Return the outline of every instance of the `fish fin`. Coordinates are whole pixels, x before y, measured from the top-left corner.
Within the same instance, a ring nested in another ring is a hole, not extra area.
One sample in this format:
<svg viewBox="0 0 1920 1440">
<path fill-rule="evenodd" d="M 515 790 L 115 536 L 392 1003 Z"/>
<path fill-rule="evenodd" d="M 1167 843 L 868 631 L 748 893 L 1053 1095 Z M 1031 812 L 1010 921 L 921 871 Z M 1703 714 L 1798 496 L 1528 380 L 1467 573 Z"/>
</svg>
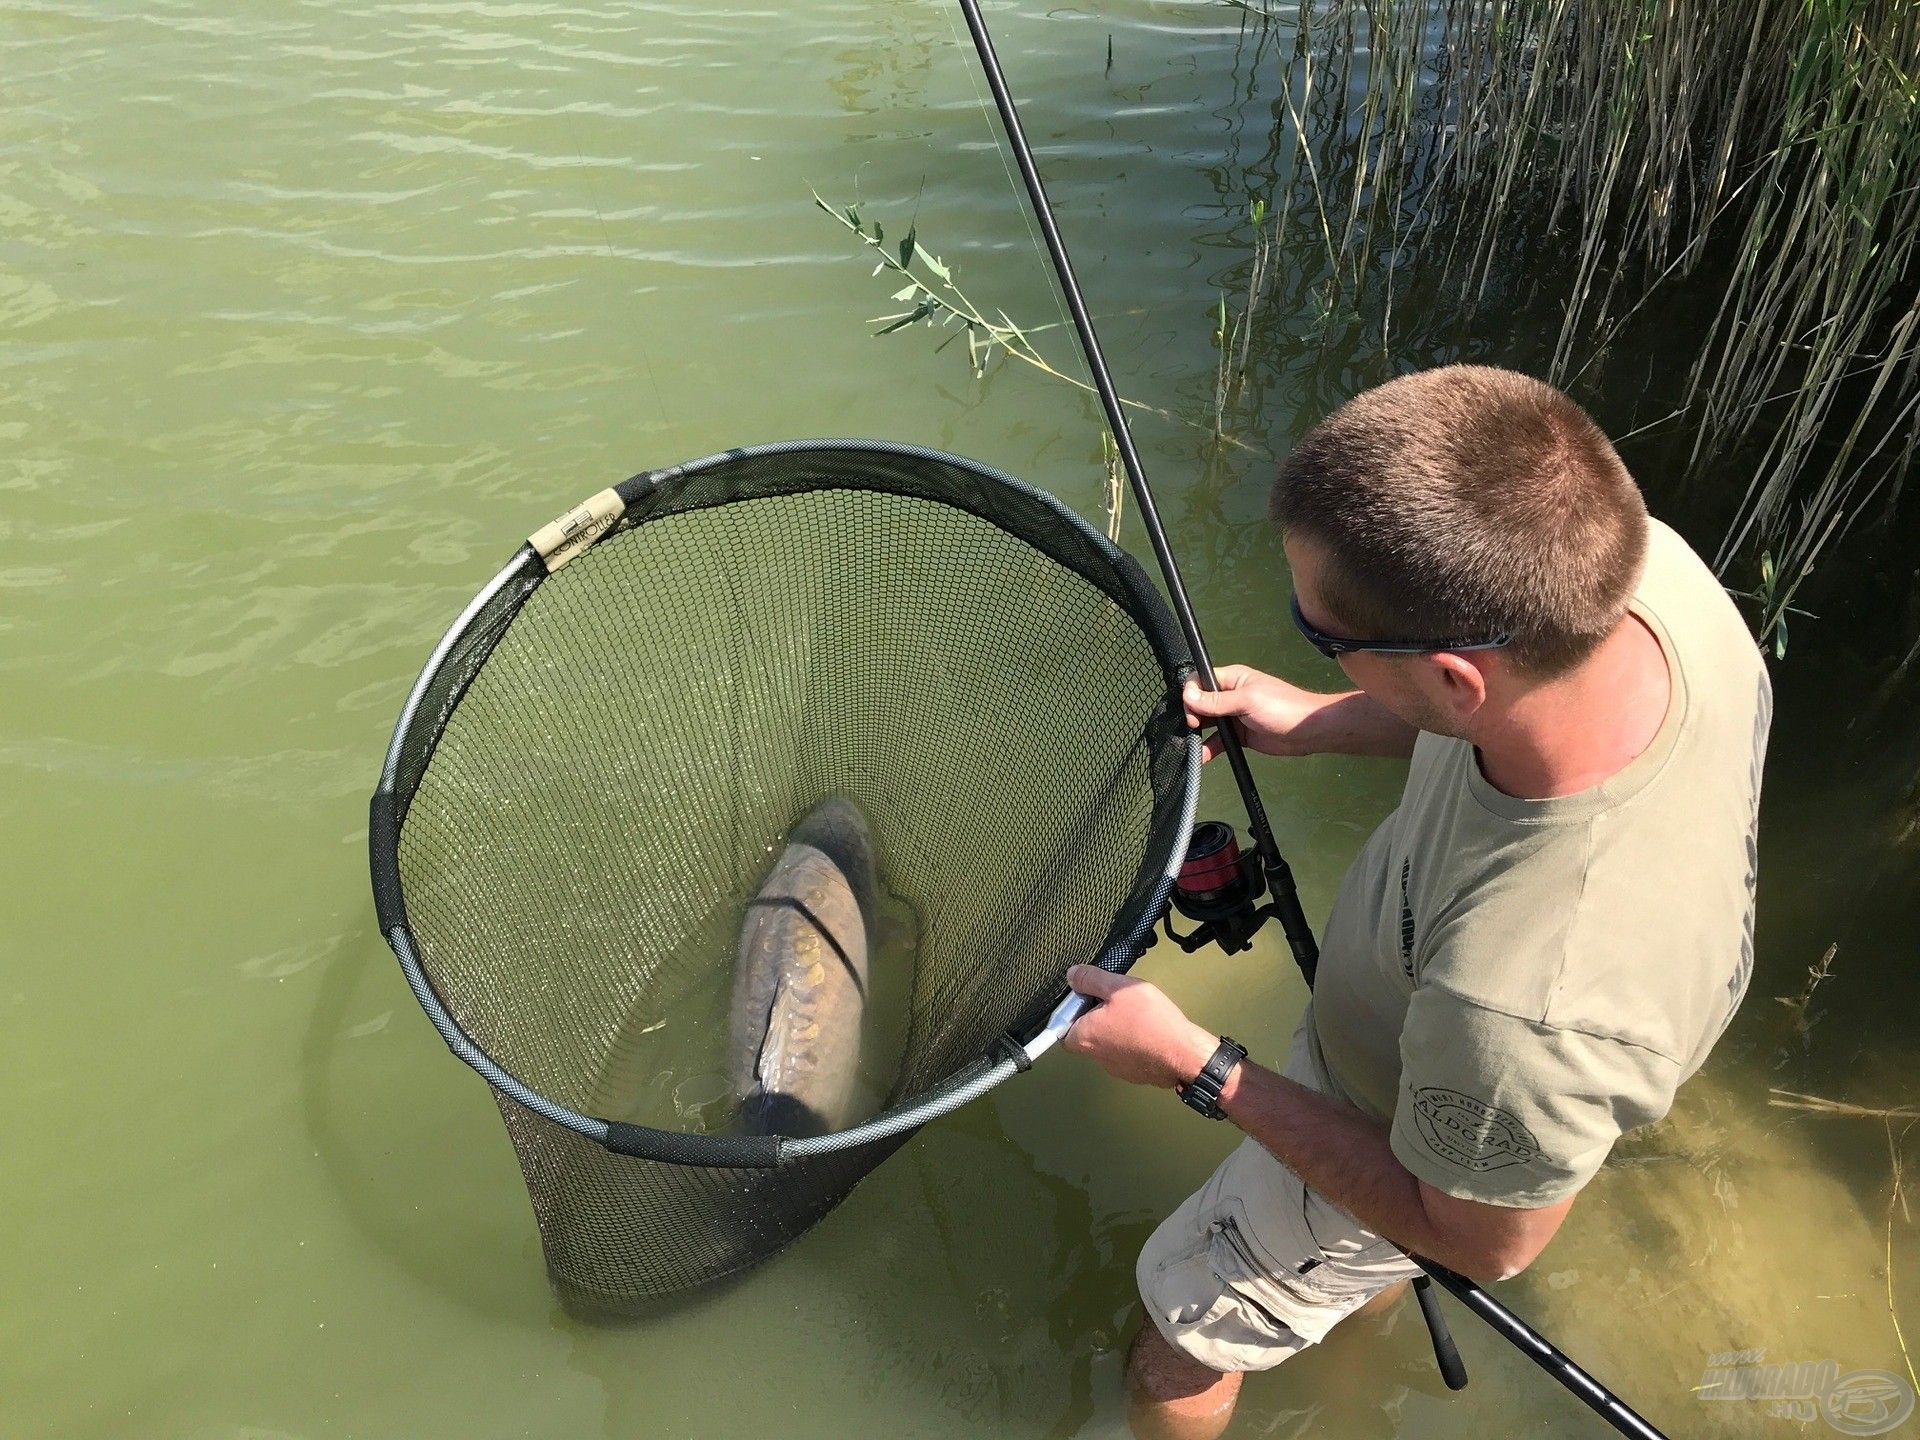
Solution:
<svg viewBox="0 0 1920 1440">
<path fill-rule="evenodd" d="M 792 1027 L 780 1021 L 780 1012 L 788 991 L 788 980 L 783 976 L 775 987 L 769 1002 L 765 1026 L 755 1059 L 754 1076 L 761 1095 L 778 1095 L 785 1080 L 784 1071 L 788 1058 L 786 1046 Z"/>
</svg>

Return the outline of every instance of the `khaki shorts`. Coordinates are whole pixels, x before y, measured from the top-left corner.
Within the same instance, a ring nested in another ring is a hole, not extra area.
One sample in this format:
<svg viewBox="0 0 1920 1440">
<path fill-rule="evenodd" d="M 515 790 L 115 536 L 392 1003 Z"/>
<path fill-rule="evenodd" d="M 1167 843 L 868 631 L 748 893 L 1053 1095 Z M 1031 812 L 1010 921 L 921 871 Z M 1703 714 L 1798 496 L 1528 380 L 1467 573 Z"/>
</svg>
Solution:
<svg viewBox="0 0 1920 1440">
<path fill-rule="evenodd" d="M 1137 1279 L 1148 1316 L 1171 1345 L 1203 1364 L 1221 1372 L 1269 1369 L 1322 1338 L 1336 1323 L 1380 1291 L 1419 1272 L 1404 1253 L 1311 1190 L 1257 1142 L 1248 1138 L 1150 1237 L 1137 1263 Z M 1313 1084 L 1302 1031 L 1297 1032 L 1283 1073 L 1305 1085 Z"/>
</svg>

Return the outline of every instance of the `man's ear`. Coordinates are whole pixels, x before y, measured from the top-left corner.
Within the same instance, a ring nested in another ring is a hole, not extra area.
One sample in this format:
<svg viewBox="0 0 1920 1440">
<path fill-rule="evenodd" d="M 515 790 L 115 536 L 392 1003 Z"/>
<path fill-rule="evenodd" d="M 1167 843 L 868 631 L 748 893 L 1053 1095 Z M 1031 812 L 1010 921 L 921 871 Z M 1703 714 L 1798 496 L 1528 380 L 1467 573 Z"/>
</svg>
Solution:
<svg viewBox="0 0 1920 1440">
<path fill-rule="evenodd" d="M 1442 702 L 1449 711 L 1464 721 L 1476 714 L 1487 699 L 1487 678 L 1479 666 L 1465 656 L 1451 652 L 1436 652 L 1426 657 L 1434 667 L 1440 681 Z"/>
</svg>

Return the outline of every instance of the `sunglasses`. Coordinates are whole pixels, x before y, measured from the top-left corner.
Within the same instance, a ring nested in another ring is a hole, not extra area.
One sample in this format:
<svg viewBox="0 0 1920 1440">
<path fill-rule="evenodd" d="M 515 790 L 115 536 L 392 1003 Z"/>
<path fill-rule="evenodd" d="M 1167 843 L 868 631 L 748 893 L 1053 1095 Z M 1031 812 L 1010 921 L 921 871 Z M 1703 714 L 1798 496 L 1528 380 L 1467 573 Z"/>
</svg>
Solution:
<svg viewBox="0 0 1920 1440">
<path fill-rule="evenodd" d="M 1328 660 L 1336 660 L 1343 654 L 1362 652 L 1401 654 L 1482 651 L 1506 647 L 1512 640 L 1511 633 L 1501 633 L 1489 639 L 1474 641 L 1450 640 L 1392 641 L 1377 642 L 1357 640 L 1331 635 L 1316 628 L 1305 619 L 1295 594 L 1289 600 L 1293 622 L 1309 643 Z"/>
</svg>

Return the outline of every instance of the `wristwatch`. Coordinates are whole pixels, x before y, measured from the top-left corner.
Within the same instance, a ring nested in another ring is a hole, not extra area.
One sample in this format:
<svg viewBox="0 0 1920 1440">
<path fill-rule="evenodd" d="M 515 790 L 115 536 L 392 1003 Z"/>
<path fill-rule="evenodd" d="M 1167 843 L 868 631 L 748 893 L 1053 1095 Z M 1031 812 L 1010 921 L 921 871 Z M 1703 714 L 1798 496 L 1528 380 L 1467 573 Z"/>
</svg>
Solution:
<svg viewBox="0 0 1920 1440">
<path fill-rule="evenodd" d="M 1207 1118 L 1217 1120 L 1225 1118 L 1218 1102 L 1224 1085 L 1232 1070 L 1247 1056 L 1247 1050 L 1232 1039 L 1221 1035 L 1219 1046 L 1192 1082 L 1175 1088 L 1185 1104 Z"/>
</svg>

